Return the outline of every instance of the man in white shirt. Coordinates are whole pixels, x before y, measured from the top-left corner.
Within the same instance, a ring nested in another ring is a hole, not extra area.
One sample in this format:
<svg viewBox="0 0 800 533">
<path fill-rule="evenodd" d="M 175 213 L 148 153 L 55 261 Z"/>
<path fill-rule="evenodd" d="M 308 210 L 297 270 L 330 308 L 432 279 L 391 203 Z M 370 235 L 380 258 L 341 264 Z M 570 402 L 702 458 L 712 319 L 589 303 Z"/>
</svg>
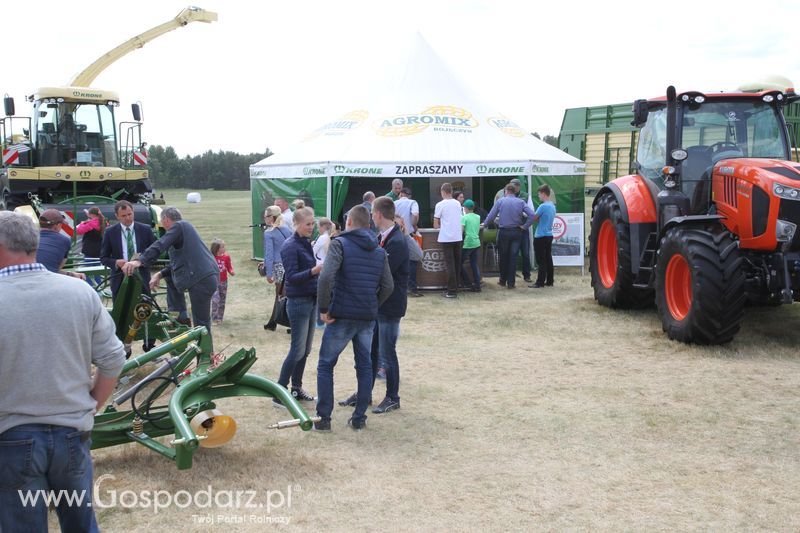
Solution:
<svg viewBox="0 0 800 533">
<path fill-rule="evenodd" d="M 418 227 L 419 213 L 419 205 L 415 200 L 411 199 L 412 193 L 411 189 L 407 187 L 401 188 L 401 190 L 399 199 L 395 201 L 395 207 L 396 215 L 401 216 L 404 220 L 406 229 L 410 235 L 416 232 Z"/>
<path fill-rule="evenodd" d="M 447 289 L 444 296 L 448 298 L 457 298 L 457 292 L 460 281 L 461 249 L 462 241 L 462 229 L 461 225 L 462 207 L 460 203 L 452 197 L 452 184 L 444 183 L 440 190 L 443 199 L 436 204 L 434 215 L 434 228 L 440 230 L 437 240 L 441 245 L 443 250 L 448 277 Z"/>
</svg>

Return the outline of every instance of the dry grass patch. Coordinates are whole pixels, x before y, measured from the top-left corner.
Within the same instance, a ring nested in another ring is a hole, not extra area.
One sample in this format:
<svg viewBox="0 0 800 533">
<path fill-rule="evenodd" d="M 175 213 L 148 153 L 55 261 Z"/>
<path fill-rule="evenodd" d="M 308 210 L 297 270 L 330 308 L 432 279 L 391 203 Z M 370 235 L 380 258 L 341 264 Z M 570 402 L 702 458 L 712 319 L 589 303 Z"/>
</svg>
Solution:
<svg viewBox="0 0 800 533">
<path fill-rule="evenodd" d="M 434 293 L 410 301 L 399 344 L 402 409 L 387 415 L 370 415 L 366 431 L 356 433 L 344 426 L 351 410 L 335 407 L 332 434 L 268 431 L 265 426 L 288 416 L 261 399 L 240 398 L 220 401 L 221 410 L 236 417 L 240 431 L 225 448 L 197 451 L 193 469 L 179 473 L 171 462 L 134 444 L 95 451 L 96 476 L 110 473 L 117 477 L 103 489 L 194 491 L 211 486 L 216 490 L 294 490 L 291 509 L 274 510 L 272 515 L 289 517 L 289 529 L 348 531 L 401 530 L 563 530 L 758 529 L 791 531 L 800 528 L 798 430 L 800 306 L 771 309 L 748 309 L 741 332 L 731 344 L 720 347 L 687 346 L 666 340 L 654 310 L 623 312 L 601 308 L 593 301 L 587 277 L 557 268 L 555 289 L 505 291 L 488 278 L 486 291 L 449 301 Z M 259 358 L 252 372 L 275 379 L 290 342 L 288 334 L 261 329 L 273 295 L 250 259 L 249 193 L 204 192 L 201 205 L 185 204 L 185 190 L 166 193 L 209 241 L 214 236 L 225 238 L 238 275 L 231 279 L 225 323 L 215 331 L 217 347 L 256 347 Z M 105 531 L 190 530 L 264 530 L 278 525 L 200 525 L 192 515 L 261 516 L 249 509 L 124 509 L 119 506 L 97 512 Z M 341 356 L 335 375 L 337 400 L 347 395 L 356 387 L 350 349 Z M 307 390 L 315 392 L 318 333 L 306 373 Z M 374 398 L 379 402 L 384 382 L 377 382 Z"/>
</svg>

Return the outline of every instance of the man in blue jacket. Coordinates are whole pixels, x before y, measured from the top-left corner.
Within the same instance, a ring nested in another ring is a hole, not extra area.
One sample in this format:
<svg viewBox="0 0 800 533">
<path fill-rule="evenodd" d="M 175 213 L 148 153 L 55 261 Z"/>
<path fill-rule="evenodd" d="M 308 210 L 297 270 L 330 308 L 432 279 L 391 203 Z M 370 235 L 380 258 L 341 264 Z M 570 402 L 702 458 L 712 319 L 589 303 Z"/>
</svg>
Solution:
<svg viewBox="0 0 800 533">
<path fill-rule="evenodd" d="M 341 353 L 349 342 L 353 342 L 358 389 L 356 407 L 347 424 L 355 430 L 363 429 L 366 424 L 366 411 L 373 383 L 373 375 L 370 353 L 374 324 L 379 308 L 391 294 L 394 286 L 385 251 L 379 247 L 374 234 L 369 230 L 370 216 L 364 206 L 354 206 L 348 214 L 345 232 L 331 240 L 327 256 L 318 280 L 317 294 L 320 317 L 326 324 L 321 344 L 317 371 L 318 387 L 317 415 L 322 419 L 315 423 L 315 430 L 330 431 L 333 406 L 333 370 Z"/>
<path fill-rule="evenodd" d="M 377 371 L 379 359 L 384 363 L 386 372 L 386 396 L 379 405 L 371 411 L 377 414 L 386 413 L 400 408 L 399 387 L 399 366 L 396 349 L 397 341 L 399 337 L 399 326 L 401 318 L 405 315 L 407 306 L 407 293 L 409 270 L 409 260 L 408 245 L 400 227 L 394 223 L 395 213 L 395 205 L 387 195 L 376 199 L 373 204 L 372 218 L 379 232 L 378 238 L 379 244 L 386 252 L 394 286 L 393 292 L 378 310 L 377 326 L 373 334 L 378 339 L 373 338 L 372 360 L 373 382 Z M 341 405 L 356 405 L 357 393 L 339 403 Z"/>
</svg>

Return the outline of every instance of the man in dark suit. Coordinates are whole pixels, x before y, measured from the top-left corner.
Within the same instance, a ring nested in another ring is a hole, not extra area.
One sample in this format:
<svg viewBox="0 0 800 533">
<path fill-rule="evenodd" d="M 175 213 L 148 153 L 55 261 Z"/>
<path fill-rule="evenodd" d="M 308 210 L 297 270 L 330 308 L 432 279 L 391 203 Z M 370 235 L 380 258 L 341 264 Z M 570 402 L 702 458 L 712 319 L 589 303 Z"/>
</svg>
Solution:
<svg viewBox="0 0 800 533">
<path fill-rule="evenodd" d="M 152 228 L 146 224 L 134 221 L 134 210 L 132 204 L 125 200 L 120 200 L 114 205 L 115 215 L 119 223 L 111 226 L 104 231 L 101 247 L 100 262 L 111 270 L 111 284 L 112 298 L 115 299 L 124 276 L 121 268 L 128 260 L 132 260 L 156 241 Z M 149 294 L 150 273 L 148 269 L 140 269 L 140 273 L 143 279 L 143 291 Z"/>
</svg>

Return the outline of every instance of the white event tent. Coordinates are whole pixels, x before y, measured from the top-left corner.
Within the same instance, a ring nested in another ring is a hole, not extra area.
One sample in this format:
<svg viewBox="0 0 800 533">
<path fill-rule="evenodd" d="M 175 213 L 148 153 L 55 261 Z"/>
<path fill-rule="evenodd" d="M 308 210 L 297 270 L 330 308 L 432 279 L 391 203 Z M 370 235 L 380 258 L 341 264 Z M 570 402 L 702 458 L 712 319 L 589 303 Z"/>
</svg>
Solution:
<svg viewBox="0 0 800 533">
<path fill-rule="evenodd" d="M 253 222 L 258 223 L 263 210 L 277 196 L 310 200 L 318 216 L 325 215 L 335 219 L 340 216 L 351 178 L 385 178 L 387 191 L 392 178 L 399 178 L 414 188 L 415 198 L 420 199 L 418 189 L 431 187 L 431 204 L 439 183 L 449 181 L 476 190 L 478 183 L 493 177 L 491 198 L 499 187 L 513 177 L 521 178 L 529 191 L 538 182 L 548 181 L 559 194 L 578 196 L 573 190 L 578 190 L 582 207 L 584 165 L 582 161 L 534 137 L 496 109 L 483 103 L 458 81 L 419 34 L 407 59 L 400 68 L 390 70 L 394 79 L 386 80 L 385 89 L 373 94 L 371 100 L 319 128 L 290 148 L 251 165 L 250 172 L 253 201 Z M 260 245 L 259 233 L 254 232 L 254 253 Z"/>
</svg>

